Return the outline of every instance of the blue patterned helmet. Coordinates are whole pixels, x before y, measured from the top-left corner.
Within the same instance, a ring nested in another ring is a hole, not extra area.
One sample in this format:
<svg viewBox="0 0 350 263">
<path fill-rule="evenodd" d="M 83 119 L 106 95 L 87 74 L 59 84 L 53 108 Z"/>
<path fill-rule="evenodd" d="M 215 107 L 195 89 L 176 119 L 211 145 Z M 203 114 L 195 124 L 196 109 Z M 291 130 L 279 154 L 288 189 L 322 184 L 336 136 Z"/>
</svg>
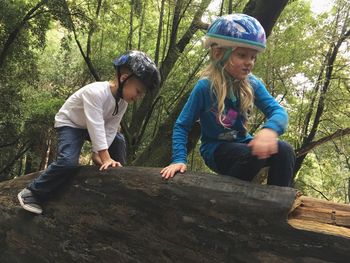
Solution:
<svg viewBox="0 0 350 263">
<path fill-rule="evenodd" d="M 266 37 L 264 29 L 257 19 L 247 15 L 243 14 L 232 14 L 218 17 L 210 26 L 205 37 L 204 46 L 208 49 L 211 45 L 216 44 L 222 47 L 245 47 L 250 48 L 256 50 L 260 52 L 264 51 L 266 47 Z"/>
<path fill-rule="evenodd" d="M 160 82 L 160 74 L 154 62 L 144 53 L 140 51 L 128 51 L 121 55 L 116 59 L 114 61 L 114 66 L 119 75 L 119 69 L 122 67 L 128 68 L 131 72 L 133 76 L 135 76 L 145 85 L 148 90 L 153 90 L 159 86 Z"/>
</svg>

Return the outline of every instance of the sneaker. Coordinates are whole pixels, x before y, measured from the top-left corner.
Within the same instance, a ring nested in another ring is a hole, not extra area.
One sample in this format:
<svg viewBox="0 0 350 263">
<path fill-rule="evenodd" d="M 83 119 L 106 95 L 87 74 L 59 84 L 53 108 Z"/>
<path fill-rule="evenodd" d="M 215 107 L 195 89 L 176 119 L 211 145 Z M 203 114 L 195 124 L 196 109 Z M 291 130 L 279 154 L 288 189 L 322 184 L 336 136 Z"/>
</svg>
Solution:
<svg viewBox="0 0 350 263">
<path fill-rule="evenodd" d="M 33 195 L 32 191 L 26 188 L 25 188 L 20 192 L 18 194 L 18 199 L 21 205 L 24 209 L 33 213 L 40 214 L 42 214 L 42 209 L 40 205 L 40 201 Z"/>
</svg>

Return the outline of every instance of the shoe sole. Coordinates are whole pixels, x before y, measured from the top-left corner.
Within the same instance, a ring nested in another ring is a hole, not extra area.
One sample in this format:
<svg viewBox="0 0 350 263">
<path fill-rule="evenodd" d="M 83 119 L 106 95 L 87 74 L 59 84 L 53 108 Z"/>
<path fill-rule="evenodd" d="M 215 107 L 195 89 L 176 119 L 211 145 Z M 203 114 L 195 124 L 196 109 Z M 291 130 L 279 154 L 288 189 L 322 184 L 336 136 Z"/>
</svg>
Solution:
<svg viewBox="0 0 350 263">
<path fill-rule="evenodd" d="M 27 211 L 37 214 L 42 214 L 42 210 L 36 209 L 32 207 L 25 204 L 24 203 L 20 194 L 19 192 L 17 196 L 20 203 L 23 209 L 25 209 Z"/>
</svg>

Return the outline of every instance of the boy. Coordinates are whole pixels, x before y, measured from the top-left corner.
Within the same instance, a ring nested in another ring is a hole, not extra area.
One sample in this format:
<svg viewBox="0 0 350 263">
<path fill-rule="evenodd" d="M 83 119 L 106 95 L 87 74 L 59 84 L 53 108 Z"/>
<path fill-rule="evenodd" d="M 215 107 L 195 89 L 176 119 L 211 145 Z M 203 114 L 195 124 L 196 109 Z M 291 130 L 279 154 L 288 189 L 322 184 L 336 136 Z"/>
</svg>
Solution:
<svg viewBox="0 0 350 263">
<path fill-rule="evenodd" d="M 127 108 L 128 103 L 136 101 L 147 91 L 152 91 L 160 84 L 160 74 L 155 64 L 145 53 L 138 51 L 130 51 L 123 54 L 113 62 L 116 72 L 116 77 L 115 81 L 95 82 L 85 86 L 70 96 L 55 116 L 55 127 L 58 133 L 58 149 L 57 160 L 51 164 L 45 171 L 18 194 L 18 199 L 21 205 L 26 210 L 38 214 L 42 214 L 41 201 L 46 200 L 49 194 L 55 190 L 74 174 L 78 169 L 80 152 L 85 140 L 91 140 L 94 162 L 100 165 L 100 170 L 105 170 L 109 167 L 119 167 L 125 164 L 125 143 L 121 134 L 117 132 L 121 120 Z"/>
</svg>

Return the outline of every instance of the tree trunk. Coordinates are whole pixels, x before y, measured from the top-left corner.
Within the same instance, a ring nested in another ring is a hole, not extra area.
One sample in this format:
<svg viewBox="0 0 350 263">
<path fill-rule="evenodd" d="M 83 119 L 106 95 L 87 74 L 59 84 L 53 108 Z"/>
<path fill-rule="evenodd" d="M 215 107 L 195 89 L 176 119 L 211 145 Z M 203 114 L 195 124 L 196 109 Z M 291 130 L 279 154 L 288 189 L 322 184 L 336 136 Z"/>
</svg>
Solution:
<svg viewBox="0 0 350 263">
<path fill-rule="evenodd" d="M 243 11 L 243 13 L 250 15 L 256 18 L 257 18 L 264 28 L 267 36 L 269 36 L 278 18 L 283 10 L 286 6 L 288 4 L 289 0 L 250 0 L 245 7 Z"/>
<path fill-rule="evenodd" d="M 46 141 L 45 148 L 44 147 L 41 157 L 42 155 L 42 159 L 39 166 L 39 170 L 43 170 L 47 169 L 48 164 L 49 160 L 49 156 L 50 156 L 52 140 L 48 138 Z"/>
<path fill-rule="evenodd" d="M 156 45 L 154 60 L 156 65 L 158 66 L 160 51 L 160 45 L 163 28 L 163 22 L 164 10 L 164 6 L 165 0 L 162 0 L 161 3 L 160 12 L 160 16 L 158 26 L 157 40 Z"/>
<path fill-rule="evenodd" d="M 334 221 L 342 226 L 332 225 L 339 230 L 343 230 L 341 234 L 335 234 L 326 227 L 333 227 L 325 222 L 322 226 L 310 227 L 313 223 L 307 219 L 319 213 L 323 221 L 327 221 L 325 213 L 316 208 L 304 213 L 302 209 L 316 202 L 303 199 L 299 200 L 296 189 L 251 184 L 231 177 L 208 174 L 187 173 L 183 176 L 179 175 L 170 181 L 165 181 L 160 178 L 159 169 L 130 167 L 130 168 L 111 169 L 103 173 L 98 171 L 97 167 L 82 167 L 79 173 L 57 193 L 44 207 L 44 215 L 36 216 L 27 212 L 20 208 L 15 196 L 36 174 L 25 176 L 6 182 L 0 183 L 0 262 L 161 262 L 336 262 L 347 262 L 350 256 L 349 228 L 345 227 L 348 217 L 334 217 Z M 307 223 L 309 230 L 297 229 L 288 224 L 288 214 L 292 209 L 291 224 L 298 228 Z M 333 204 L 325 204 L 323 208 L 330 210 L 344 210 Z M 345 208 L 343 215 L 348 212 Z"/>
<path fill-rule="evenodd" d="M 126 50 L 130 50 L 132 49 L 133 35 L 133 25 L 134 9 L 134 0 L 131 0 L 130 3 L 130 10 L 129 25 L 129 29 L 128 42 L 126 46 Z"/>
<path fill-rule="evenodd" d="M 32 158 L 30 153 L 28 154 L 26 154 L 25 163 L 25 165 L 24 174 L 28 174 L 33 172 L 32 169 Z"/>
<path fill-rule="evenodd" d="M 95 68 L 92 62 L 91 57 L 91 47 L 92 37 L 94 33 L 96 25 L 94 24 L 98 22 L 98 19 L 100 12 L 102 4 L 102 0 L 98 0 L 94 19 L 91 23 L 90 21 L 89 29 L 86 46 L 86 53 L 83 49 L 82 45 L 80 41 L 73 21 L 71 12 L 70 11 L 67 3 L 65 1 L 65 7 L 64 7 L 66 11 L 69 16 L 69 29 L 73 31 L 74 38 L 80 52 L 89 70 L 89 71 L 96 81 L 100 81 L 101 79 L 98 72 Z"/>
<path fill-rule="evenodd" d="M 138 34 L 138 42 L 137 49 L 139 50 L 143 49 L 141 48 L 142 40 L 142 35 L 144 23 L 145 18 L 146 14 L 147 5 L 147 1 L 144 1 L 142 5 L 142 12 L 141 16 L 139 29 Z"/>
<path fill-rule="evenodd" d="M 228 14 L 232 14 L 233 12 L 233 2 L 232 4 L 233 0 L 228 0 Z"/>
<path fill-rule="evenodd" d="M 32 146 L 28 141 L 25 142 L 18 145 L 17 146 L 17 150 L 15 154 L 12 158 L 11 160 L 7 160 L 7 162 L 2 168 L 1 166 L 0 175 L 0 181 L 8 180 L 9 178 L 9 174 L 16 162 L 18 162 L 24 155 Z"/>
</svg>

